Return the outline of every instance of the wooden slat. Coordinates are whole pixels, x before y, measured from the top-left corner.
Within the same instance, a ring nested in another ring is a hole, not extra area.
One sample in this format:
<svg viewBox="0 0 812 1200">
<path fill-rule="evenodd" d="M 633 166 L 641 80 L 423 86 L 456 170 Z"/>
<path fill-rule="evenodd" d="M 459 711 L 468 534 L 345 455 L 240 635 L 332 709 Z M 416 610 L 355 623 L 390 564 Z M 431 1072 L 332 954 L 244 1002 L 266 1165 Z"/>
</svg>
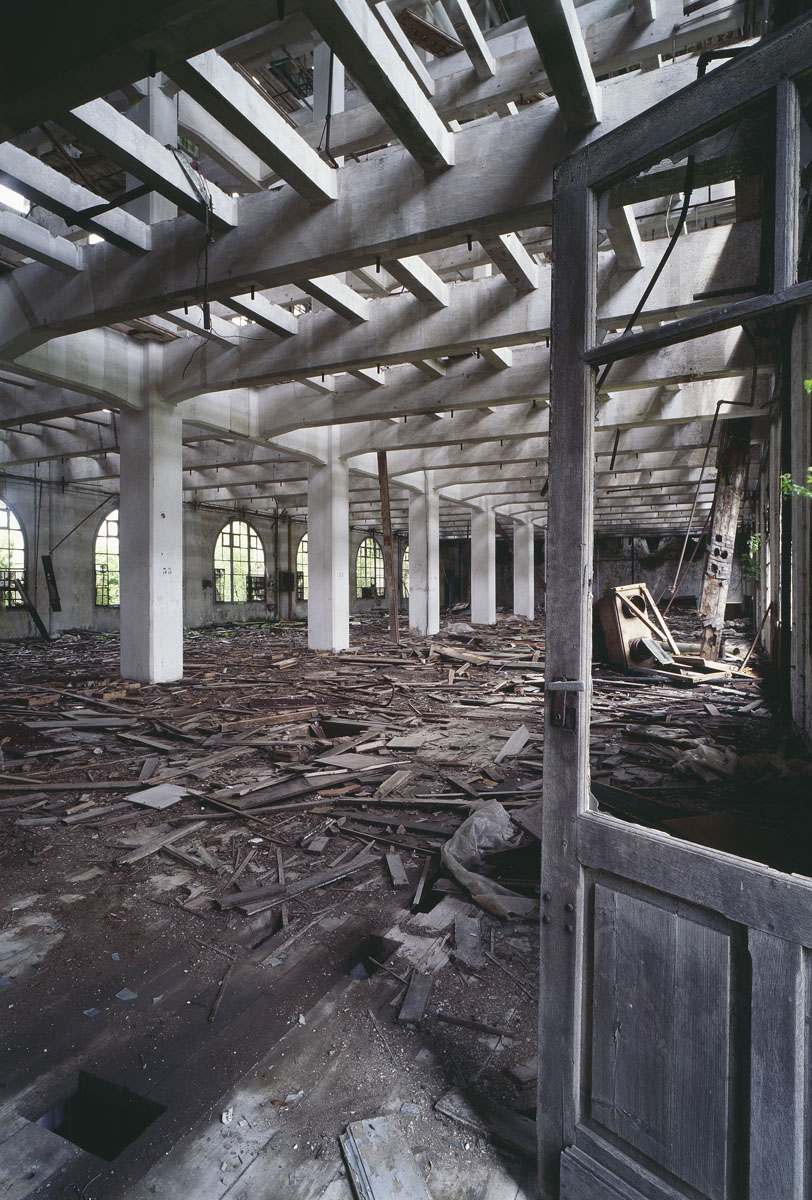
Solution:
<svg viewBox="0 0 812 1200">
<path fill-rule="evenodd" d="M 768 1197 L 772 1200 L 791 1200 L 804 1194 L 804 1152 L 809 1133 L 805 1128 L 805 1069 L 808 1058 L 805 1003 L 806 973 L 803 949 L 774 935 L 751 929 L 747 934 L 752 967 L 750 1106 L 750 1196 Z"/>
<path fill-rule="evenodd" d="M 604 886 L 596 885 L 594 903 L 594 955 L 591 967 L 592 1011 L 591 1112 L 593 1120 L 710 1200 L 726 1200 L 729 1195 L 727 1139 L 730 1120 L 732 1055 L 730 1019 L 732 966 L 729 935 L 700 921 L 700 909 L 688 916 Z"/>
<path fill-rule="evenodd" d="M 669 895 L 691 901 L 742 925 L 767 932 L 781 931 L 781 936 L 812 949 L 812 880 L 790 875 L 730 854 L 688 843 L 653 830 L 631 825 L 601 813 L 591 812 L 580 817 L 577 836 L 580 857 L 584 865 L 598 871 L 606 870 Z"/>
</svg>

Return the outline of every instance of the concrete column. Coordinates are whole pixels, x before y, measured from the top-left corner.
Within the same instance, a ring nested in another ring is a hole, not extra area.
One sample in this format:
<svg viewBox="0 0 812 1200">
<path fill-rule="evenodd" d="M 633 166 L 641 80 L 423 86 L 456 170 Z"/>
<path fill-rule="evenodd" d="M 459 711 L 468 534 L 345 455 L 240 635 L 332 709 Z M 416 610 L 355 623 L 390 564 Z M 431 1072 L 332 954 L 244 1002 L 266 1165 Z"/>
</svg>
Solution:
<svg viewBox="0 0 812 1200">
<path fill-rule="evenodd" d="M 515 615 L 533 619 L 535 612 L 534 526 L 532 521 L 514 520 L 513 525 L 513 610 Z"/>
<path fill-rule="evenodd" d="M 120 418 L 120 574 L 121 676 L 150 683 L 175 680 L 183 675 L 183 555 L 182 532 L 182 421 L 178 409 L 149 396 L 141 411 L 122 410 Z"/>
<path fill-rule="evenodd" d="M 349 647 L 349 474 L 347 465 L 338 456 L 337 450 L 331 449 L 329 461 L 324 465 L 311 465 L 308 470 L 308 643 L 313 650 L 340 650 Z"/>
<path fill-rule="evenodd" d="M 471 623 L 476 624 L 494 624 L 496 620 L 495 531 L 495 515 L 489 504 L 487 508 L 473 511 L 471 522 Z"/>
<path fill-rule="evenodd" d="M 439 499 L 430 482 L 428 474 L 424 472 L 425 488 L 424 494 L 410 496 L 409 503 L 409 624 L 412 631 L 419 636 L 431 636 L 439 630 L 440 622 L 439 518 Z"/>
<path fill-rule="evenodd" d="M 133 85 L 143 97 L 129 114 L 135 124 L 151 135 L 163 146 L 177 147 L 178 141 L 176 89 L 164 75 L 160 73 L 154 77 L 144 79 Z M 168 200 L 154 191 L 129 203 L 126 210 L 149 224 L 172 219 L 177 215 L 177 208 Z M 127 174 L 126 185 L 128 190 L 137 186 L 141 181 Z"/>
</svg>

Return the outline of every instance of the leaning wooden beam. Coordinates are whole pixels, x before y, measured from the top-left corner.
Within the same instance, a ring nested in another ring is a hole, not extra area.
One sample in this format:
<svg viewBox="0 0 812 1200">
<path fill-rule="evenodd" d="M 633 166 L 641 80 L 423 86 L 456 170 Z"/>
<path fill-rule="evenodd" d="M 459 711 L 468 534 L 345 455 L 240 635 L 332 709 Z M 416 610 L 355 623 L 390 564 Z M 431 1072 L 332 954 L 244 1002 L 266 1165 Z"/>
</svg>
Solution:
<svg viewBox="0 0 812 1200">
<path fill-rule="evenodd" d="M 83 250 L 63 237 L 54 236 L 45 228 L 17 213 L 9 212 L 0 212 L 0 245 L 38 261 L 68 275 L 75 274 L 83 269 Z"/>
<path fill-rule="evenodd" d="M 363 0 L 305 0 L 304 8 L 316 29 L 335 52 L 348 71 L 415 159 L 426 171 L 439 171 L 454 164 L 453 137 L 433 108 L 415 78 L 400 57 L 375 14 Z"/>
<path fill-rule="evenodd" d="M 168 71 L 171 77 L 243 143 L 311 203 L 319 204 L 334 200 L 338 195 L 336 173 L 304 140 L 292 125 L 266 101 L 252 84 L 215 51 L 211 50 L 174 66 Z"/>
<path fill-rule="evenodd" d="M 34 156 L 9 143 L 0 145 L 0 182 L 23 195 L 32 203 L 60 216 L 70 225 L 76 225 L 95 232 L 120 249 L 130 252 L 144 253 L 151 248 L 151 231 L 148 225 L 120 209 L 115 209 L 92 216 L 87 212 L 105 205 L 105 201 L 99 196 L 71 180 Z"/>
<path fill-rule="evenodd" d="M 723 422 L 720 432 L 718 469 L 712 519 L 704 565 L 698 610 L 702 625 L 700 652 L 703 657 L 716 660 L 720 657 L 726 605 L 732 571 L 735 559 L 735 540 L 738 527 L 739 513 L 749 476 L 751 423 L 750 418 Z"/>
<path fill-rule="evenodd" d="M 237 226 L 237 205 L 235 200 L 210 181 L 204 178 L 182 152 L 174 153 L 101 98 L 77 108 L 60 118 L 60 123 L 108 157 L 182 209 L 204 222 L 210 221 L 214 229 L 222 231 Z"/>
<path fill-rule="evenodd" d="M 515 233 L 482 239 L 480 243 L 494 264 L 518 292 L 532 291 L 539 286 L 539 267 Z"/>
<path fill-rule="evenodd" d="M 588 130 L 601 122 L 600 94 L 595 80 L 573 0 L 526 0 L 525 9 L 528 24 L 568 129 L 574 132 Z"/>
</svg>

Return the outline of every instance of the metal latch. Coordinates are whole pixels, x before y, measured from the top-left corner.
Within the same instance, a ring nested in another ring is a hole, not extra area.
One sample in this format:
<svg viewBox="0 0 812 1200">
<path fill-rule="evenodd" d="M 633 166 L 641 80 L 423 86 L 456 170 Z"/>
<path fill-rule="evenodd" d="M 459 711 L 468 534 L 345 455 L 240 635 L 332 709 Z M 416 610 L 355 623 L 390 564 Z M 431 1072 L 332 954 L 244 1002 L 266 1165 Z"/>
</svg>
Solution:
<svg viewBox="0 0 812 1200">
<path fill-rule="evenodd" d="M 575 693 L 586 691 L 584 682 L 558 678 L 550 682 L 545 682 L 545 691 L 552 693 L 552 703 L 551 710 L 552 724 L 558 728 L 573 731 L 577 728 L 577 704 Z"/>
</svg>

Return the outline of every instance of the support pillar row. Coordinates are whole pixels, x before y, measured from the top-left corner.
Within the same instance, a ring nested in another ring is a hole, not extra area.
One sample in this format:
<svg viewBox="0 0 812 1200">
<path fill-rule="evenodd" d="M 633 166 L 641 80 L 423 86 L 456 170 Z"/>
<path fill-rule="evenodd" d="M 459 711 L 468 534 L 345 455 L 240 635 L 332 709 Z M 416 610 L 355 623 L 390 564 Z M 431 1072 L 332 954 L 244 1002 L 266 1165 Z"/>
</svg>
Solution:
<svg viewBox="0 0 812 1200">
<path fill-rule="evenodd" d="M 311 649 L 338 651 L 349 647 L 349 472 L 346 464 L 331 450 L 329 461 L 323 465 L 311 465 L 308 470 L 308 644 Z"/>
<path fill-rule="evenodd" d="M 149 396 L 142 410 L 123 410 L 120 419 L 120 576 L 121 672 L 123 677 L 150 683 L 166 682 L 183 677 L 183 657 L 182 419 L 178 409 Z"/>
<path fill-rule="evenodd" d="M 513 610 L 515 615 L 533 619 L 535 614 L 535 574 L 534 551 L 534 526 L 532 521 L 515 520 L 513 524 Z"/>
<path fill-rule="evenodd" d="M 489 506 L 481 510 L 473 510 L 471 522 L 471 623 L 476 624 L 494 624 L 496 619 L 495 530 L 495 515 L 493 509 Z"/>
<path fill-rule="evenodd" d="M 439 522 L 439 498 L 425 475 L 425 489 L 422 494 L 411 496 L 409 502 L 409 623 L 411 631 L 420 636 L 431 636 L 439 630 L 440 620 Z"/>
</svg>

